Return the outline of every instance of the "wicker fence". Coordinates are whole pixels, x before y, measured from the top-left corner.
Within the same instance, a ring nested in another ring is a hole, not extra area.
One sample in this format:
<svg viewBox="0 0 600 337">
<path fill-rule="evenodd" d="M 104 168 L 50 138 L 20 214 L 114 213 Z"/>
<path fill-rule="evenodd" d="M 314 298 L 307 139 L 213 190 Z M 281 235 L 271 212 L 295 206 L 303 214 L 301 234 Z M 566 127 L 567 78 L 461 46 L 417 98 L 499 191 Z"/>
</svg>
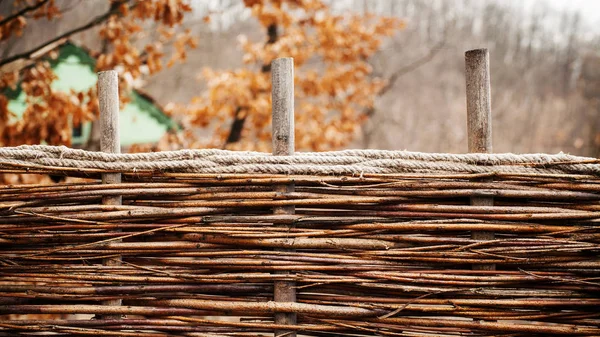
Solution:
<svg viewBox="0 0 600 337">
<path fill-rule="evenodd" d="M 25 147 L 0 150 L 1 171 L 85 176 L 89 181 L 46 186 L 38 185 L 3 186 L 0 190 L 0 314 L 64 314 L 63 318 L 0 320 L 0 335 L 9 336 L 44 331 L 60 336 L 93 334 L 103 336 L 255 336 L 288 327 L 306 336 L 383 336 L 472 335 L 476 336 L 599 335 L 600 211 L 600 166 L 592 159 L 564 156 L 438 155 L 425 155 L 406 152 L 361 151 L 274 157 L 265 154 L 213 151 L 187 151 L 168 153 L 92 158 L 93 167 L 84 165 L 86 152 L 50 147 Z M 280 281 L 294 281 L 298 302 L 273 302 L 273 283 Z M 104 185 L 98 180 L 105 164 L 121 170 L 124 182 Z M 168 168 L 171 162 L 186 162 L 182 159 L 208 166 L 213 173 L 190 173 L 190 168 Z M 284 326 L 273 323 L 273 313 L 297 312 L 297 324 Z M 495 197 L 495 206 L 471 206 L 472 197 Z M 495 232 L 495 240 L 484 241 L 471 239 L 471 231 Z M 122 195 L 123 205 L 101 205 L 102 197 Z M 356 162 L 375 169 L 379 164 L 383 173 L 356 172 Z M 273 214 L 274 207 L 295 206 L 295 214 Z M 295 193 L 274 192 L 276 187 L 294 182 Z M 471 265 L 496 265 L 496 270 L 473 270 Z M 123 259 L 121 265 L 106 265 L 103 261 L 115 257 Z M 297 171 L 309 165 L 314 173 L 300 176 Z M 107 300 L 122 299 L 122 306 L 103 305 Z M 244 317 L 236 321 L 206 316 Z M 462 173 L 459 164 L 468 162 L 470 169 Z M 228 173 L 233 167 L 250 173 Z M 332 164 L 341 157 L 348 164 Z M 439 167 L 426 172 L 418 167 Z M 146 162 L 156 169 L 142 168 Z"/>
<path fill-rule="evenodd" d="M 0 147 L 0 173 L 63 175 L 77 178 L 55 185 L 0 185 L 0 336 L 205 336 L 502 336 L 600 336 L 600 161 L 566 155 L 465 154 L 461 155 L 364 150 L 293 154 L 292 118 L 274 118 L 275 154 L 205 150 L 136 154 L 101 153 L 46 146 Z M 284 89 L 278 97 L 275 90 L 294 76 L 276 79 L 278 66 L 274 67 L 274 110 L 293 108 L 293 97 Z M 105 112 L 116 101 L 100 101 Z"/>
</svg>

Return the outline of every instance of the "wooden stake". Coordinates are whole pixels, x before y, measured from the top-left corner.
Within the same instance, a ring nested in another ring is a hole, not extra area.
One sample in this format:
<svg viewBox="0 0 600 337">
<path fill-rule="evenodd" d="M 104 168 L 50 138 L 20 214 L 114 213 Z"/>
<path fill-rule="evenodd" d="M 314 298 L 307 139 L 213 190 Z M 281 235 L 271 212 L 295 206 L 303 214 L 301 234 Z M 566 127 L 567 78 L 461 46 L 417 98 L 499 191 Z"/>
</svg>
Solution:
<svg viewBox="0 0 600 337">
<path fill-rule="evenodd" d="M 492 131 L 491 108 L 491 92 L 489 62 L 489 53 L 487 49 L 478 49 L 465 52 L 466 79 L 467 115 L 468 137 L 468 150 L 472 153 L 492 153 Z M 493 206 L 493 198 L 489 197 L 471 197 L 471 204 L 478 206 Z M 494 240 L 494 233 L 485 231 L 473 231 L 472 238 L 478 240 Z M 473 269 L 480 270 L 495 270 L 495 265 L 491 264 L 473 265 Z"/>
<path fill-rule="evenodd" d="M 294 155 L 294 65 L 293 58 L 280 58 L 273 61 L 271 66 L 272 72 L 272 135 L 273 155 Z M 274 284 L 274 300 L 277 302 L 296 302 L 296 293 L 295 282 L 283 281 L 276 281 Z M 275 313 L 275 324 L 295 325 L 297 321 L 296 313 Z M 295 210 L 294 206 L 286 206 L 282 207 L 274 207 L 274 214 L 294 214 Z M 290 184 L 275 186 L 275 191 L 282 193 L 287 193 L 294 192 L 294 183 Z M 275 330 L 275 336 L 296 337 L 295 331 L 281 330 Z"/>
<path fill-rule="evenodd" d="M 468 140 L 469 152 L 478 153 L 492 153 L 492 136 L 491 113 L 491 95 L 489 65 L 489 54 L 487 49 L 477 49 L 465 52 L 466 68 L 466 84 L 467 106 Z"/>
<path fill-rule="evenodd" d="M 100 145 L 101 152 L 114 153 L 120 153 L 119 120 L 119 103 L 118 80 L 118 75 L 117 71 L 111 70 L 98 73 L 98 93 L 100 117 L 100 130 L 101 134 Z M 103 173 L 102 178 L 102 184 L 114 184 L 121 183 L 121 173 Z M 102 200 L 102 205 L 122 205 L 122 196 L 105 196 Z M 103 264 L 109 266 L 114 266 L 122 264 L 120 258 L 103 259 Z M 123 303 L 120 298 L 115 300 L 108 300 L 103 302 L 104 305 L 119 306 Z M 105 316 L 104 319 L 111 319 L 120 318 L 120 316 Z"/>
</svg>

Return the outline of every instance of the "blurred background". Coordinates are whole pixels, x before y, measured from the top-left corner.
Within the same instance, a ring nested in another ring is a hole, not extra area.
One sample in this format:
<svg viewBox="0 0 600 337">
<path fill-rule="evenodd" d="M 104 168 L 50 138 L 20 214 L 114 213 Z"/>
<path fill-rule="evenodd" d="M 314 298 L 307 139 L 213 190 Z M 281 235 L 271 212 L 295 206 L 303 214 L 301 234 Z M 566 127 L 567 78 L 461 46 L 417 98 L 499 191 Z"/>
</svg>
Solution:
<svg viewBox="0 0 600 337">
<path fill-rule="evenodd" d="M 120 72 L 122 109 L 121 130 L 125 150 L 138 151 L 209 147 L 270 151 L 270 61 L 277 57 L 294 57 L 296 65 L 296 135 L 298 151 L 354 148 L 405 149 L 413 151 L 462 153 L 467 151 L 464 51 L 477 48 L 490 49 L 494 152 L 560 152 L 597 157 L 600 153 L 600 1 L 526 0 L 148 0 L 0 0 L 0 145 L 51 144 L 98 150 L 97 108 L 95 94 L 96 71 L 115 69 Z"/>
</svg>

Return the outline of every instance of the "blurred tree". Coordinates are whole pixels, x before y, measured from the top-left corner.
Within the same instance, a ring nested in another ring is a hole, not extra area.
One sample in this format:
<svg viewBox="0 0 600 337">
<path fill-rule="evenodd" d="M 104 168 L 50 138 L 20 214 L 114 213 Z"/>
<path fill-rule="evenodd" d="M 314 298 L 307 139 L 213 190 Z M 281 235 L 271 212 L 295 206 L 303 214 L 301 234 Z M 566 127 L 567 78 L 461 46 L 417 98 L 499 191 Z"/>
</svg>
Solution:
<svg viewBox="0 0 600 337">
<path fill-rule="evenodd" d="M 380 49 L 384 37 L 392 34 L 403 24 L 397 19 L 378 17 L 366 13 L 342 15 L 336 14 L 321 0 L 244 0 L 243 3 L 266 31 L 267 41 L 253 43 L 243 36 L 239 40 L 243 49 L 244 68 L 228 71 L 203 70 L 203 75 L 208 81 L 208 90 L 187 105 L 169 110 L 183 120 L 184 136 L 170 134 L 153 149 L 205 146 L 268 150 L 270 145 L 270 62 L 277 57 L 294 57 L 296 66 L 297 126 L 297 148 L 320 150 L 341 147 L 349 143 L 366 117 L 365 111 L 372 106 L 377 92 L 386 85 L 385 81 L 372 75 L 368 59 Z M 97 70 L 116 69 L 120 72 L 122 100 L 125 104 L 132 81 L 149 75 L 186 58 L 186 49 L 195 47 L 197 42 L 182 25 L 185 15 L 193 10 L 187 0 L 108 0 L 108 11 L 93 17 L 90 21 L 51 38 L 30 49 L 0 59 L 0 91 L 20 85 L 27 96 L 28 106 L 21 119 L 11 118 L 7 98 L 0 93 L 0 146 L 41 143 L 70 145 L 72 127 L 94 119 L 97 114 L 95 88 L 85 92 L 61 92 L 52 89 L 52 82 L 56 79 L 50 68 L 49 60 L 41 55 L 51 55 L 56 45 L 75 34 L 95 28 L 103 42 L 97 63 Z M 14 14 L 0 18 L 0 43 L 17 38 L 27 38 L 24 28 L 34 19 L 61 20 L 60 0 L 14 0 Z M 147 27 L 158 31 L 158 38 L 142 46 L 135 42 L 135 36 Z M 195 137 L 197 128 L 206 128 L 213 137 L 210 141 L 200 141 Z M 166 44 L 172 44 L 173 55 L 165 55 L 163 50 Z"/>
<path fill-rule="evenodd" d="M 368 14 L 334 14 L 322 0 L 244 0 L 245 6 L 252 10 L 252 14 L 266 31 L 266 41 L 252 43 L 243 35 L 239 39 L 244 51 L 243 60 L 247 67 L 226 71 L 203 70 L 203 76 L 208 82 L 208 90 L 200 96 L 193 98 L 189 106 L 177 106 L 173 111 L 183 111 L 187 117 L 187 125 L 215 129 L 212 138 L 206 146 L 236 149 L 270 150 L 271 87 L 270 74 L 270 62 L 277 57 L 294 57 L 297 106 L 296 111 L 296 145 L 297 149 L 323 150 L 343 147 L 351 141 L 367 117 L 365 111 L 373 106 L 376 95 L 386 84 L 383 79 L 372 76 L 372 69 L 367 60 L 380 49 L 384 37 L 392 35 L 403 23 L 396 18 L 378 17 Z"/>
<path fill-rule="evenodd" d="M 120 73 L 121 101 L 126 103 L 131 81 L 141 77 L 143 72 L 151 75 L 163 68 L 163 61 L 166 57 L 162 51 L 163 44 L 172 43 L 174 47 L 174 53 L 168 58 L 167 66 L 186 58 L 186 49 L 196 47 L 196 42 L 189 32 L 182 29 L 181 24 L 186 14 L 192 10 L 186 0 L 109 0 L 109 9 L 86 23 L 40 43 L 31 49 L 0 59 L 0 146 L 47 143 L 52 144 L 70 145 L 72 127 L 94 119 L 97 114 L 97 104 L 95 88 L 85 92 L 65 92 L 54 90 L 52 84 L 56 77 L 50 68 L 50 61 L 44 56 L 57 57 L 52 50 L 73 35 L 99 26 L 99 38 L 103 40 L 104 48 L 98 59 L 97 70 L 117 69 Z M 25 39 L 29 37 L 23 34 L 24 28 L 33 20 L 45 19 L 49 21 L 60 20 L 63 9 L 59 8 L 55 0 L 14 0 L 14 14 L 0 18 L 0 43 L 17 38 Z M 20 119 L 11 118 L 7 97 L 1 93 L 16 88 L 17 84 L 26 93 L 27 108 Z M 134 35 L 142 30 L 143 24 L 151 21 L 160 34 L 160 38 L 147 44 L 142 48 L 137 47 L 131 42 Z"/>
</svg>

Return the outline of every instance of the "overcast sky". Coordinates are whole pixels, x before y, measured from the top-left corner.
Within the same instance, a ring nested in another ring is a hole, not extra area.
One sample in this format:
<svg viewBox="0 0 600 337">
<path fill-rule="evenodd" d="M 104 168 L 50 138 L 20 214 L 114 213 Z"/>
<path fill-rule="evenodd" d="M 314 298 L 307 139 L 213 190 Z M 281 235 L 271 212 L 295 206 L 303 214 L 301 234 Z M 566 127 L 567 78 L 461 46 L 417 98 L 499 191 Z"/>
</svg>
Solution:
<svg viewBox="0 0 600 337">
<path fill-rule="evenodd" d="M 577 10 L 581 12 L 586 19 L 587 22 L 592 25 L 597 29 L 600 29 L 600 0 L 544 0 L 553 6 L 560 9 L 564 9 Z M 533 4 L 540 0 L 525 0 Z"/>
<path fill-rule="evenodd" d="M 591 16 L 595 16 L 596 18 L 600 18 L 600 1 L 596 0 L 545 0 L 547 1 L 555 6 L 562 8 L 566 8 L 583 10 L 584 13 Z"/>
</svg>

